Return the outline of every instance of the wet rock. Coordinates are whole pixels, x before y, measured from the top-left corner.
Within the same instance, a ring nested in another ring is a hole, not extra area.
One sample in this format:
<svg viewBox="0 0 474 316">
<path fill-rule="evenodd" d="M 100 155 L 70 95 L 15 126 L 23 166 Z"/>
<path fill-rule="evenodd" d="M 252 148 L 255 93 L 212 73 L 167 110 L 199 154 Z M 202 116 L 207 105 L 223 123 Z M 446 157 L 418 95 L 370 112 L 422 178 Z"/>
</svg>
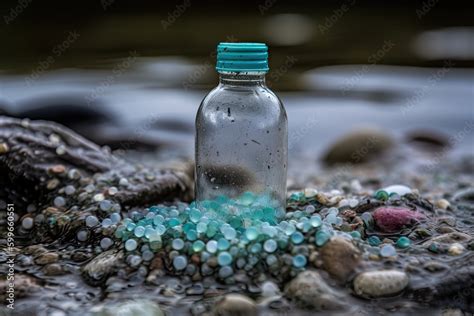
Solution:
<svg viewBox="0 0 474 316">
<path fill-rule="evenodd" d="M 429 245 L 433 243 L 450 244 L 464 242 L 468 242 L 473 239 L 472 238 L 471 236 L 465 233 L 459 232 L 450 232 L 452 233 L 448 233 L 438 236 L 434 237 L 423 244 L 425 246 Z"/>
<path fill-rule="evenodd" d="M 87 283 L 91 285 L 96 286 L 104 282 L 107 278 L 109 276 L 117 270 L 121 263 L 123 259 L 123 252 L 115 250 L 110 250 L 100 254 L 84 266 L 82 268 L 82 273 Z"/>
<path fill-rule="evenodd" d="M 337 141 L 331 146 L 323 157 L 323 161 L 328 164 L 347 163 L 351 163 L 355 164 L 362 163 L 382 154 L 392 147 L 393 143 L 392 138 L 382 131 L 374 129 L 363 129 L 344 136 Z"/>
<path fill-rule="evenodd" d="M 221 300 L 217 303 L 213 311 L 213 315 L 218 316 L 257 316 L 257 309 L 256 305 L 253 300 L 243 295 L 237 294 L 228 294 Z"/>
<path fill-rule="evenodd" d="M 287 297 L 293 300 L 300 306 L 306 308 L 312 308 L 318 310 L 336 310 L 345 308 L 344 298 L 344 294 L 338 292 L 330 287 L 319 274 L 318 272 L 312 271 L 305 271 L 298 274 L 298 276 L 289 283 L 285 290 L 285 293 Z"/>
<path fill-rule="evenodd" d="M 16 273 L 14 282 L 15 286 L 15 292 L 14 298 L 19 298 L 26 297 L 35 292 L 41 289 L 41 287 L 35 279 L 27 275 L 21 274 Z M 5 303 L 5 299 L 9 296 L 7 291 L 9 287 L 10 282 L 4 279 L 0 279 L 0 300 Z"/>
<path fill-rule="evenodd" d="M 458 243 L 453 243 L 448 249 L 448 253 L 453 256 L 457 256 L 462 254 L 465 250 L 464 246 L 462 244 Z"/>
<path fill-rule="evenodd" d="M 161 310 L 159 305 L 155 303 L 150 300 L 131 300 L 116 304 L 117 305 L 102 306 L 94 308 L 91 311 L 93 316 L 134 316 L 138 315 L 143 316 L 165 316 L 164 312 Z"/>
<path fill-rule="evenodd" d="M 449 265 L 448 267 L 447 265 L 437 261 L 427 261 L 423 266 L 423 268 L 431 272 L 436 272 L 443 271 L 449 269 Z"/>
<path fill-rule="evenodd" d="M 445 199 L 440 199 L 436 201 L 435 205 L 436 207 L 441 209 L 446 210 L 449 208 L 450 208 L 451 204 Z"/>
<path fill-rule="evenodd" d="M 421 149 L 431 151 L 437 151 L 441 150 L 446 147 L 449 147 L 449 140 L 447 136 L 436 131 L 426 130 L 419 130 L 410 132 L 407 136 L 407 140 L 409 143 L 414 145 Z"/>
<path fill-rule="evenodd" d="M 413 211 L 409 209 L 401 207 L 380 207 L 375 210 L 372 214 L 376 225 L 382 232 L 391 233 L 399 232 L 402 228 L 407 227 L 411 227 L 426 219 L 425 215 L 419 212 Z"/>
<path fill-rule="evenodd" d="M 52 263 L 57 262 L 59 258 L 59 256 L 57 253 L 51 252 L 41 253 L 38 257 L 35 258 L 35 263 L 39 265 L 44 265 Z"/>
<path fill-rule="evenodd" d="M 57 263 L 54 263 L 44 266 L 43 271 L 45 275 L 50 276 L 54 276 L 63 275 L 65 272 L 61 265 Z"/>
<path fill-rule="evenodd" d="M 320 253 L 323 264 L 323 268 L 332 276 L 341 282 L 345 282 L 352 272 L 353 272 L 360 262 L 361 256 L 359 249 L 353 245 L 350 241 L 342 237 L 332 237 L 328 243 L 322 247 Z"/>
<path fill-rule="evenodd" d="M 358 296 L 375 298 L 394 295 L 399 293 L 405 289 L 409 282 L 409 277 L 405 272 L 396 270 L 384 270 L 380 271 L 370 271 L 359 274 L 354 280 L 354 291 Z"/>
</svg>

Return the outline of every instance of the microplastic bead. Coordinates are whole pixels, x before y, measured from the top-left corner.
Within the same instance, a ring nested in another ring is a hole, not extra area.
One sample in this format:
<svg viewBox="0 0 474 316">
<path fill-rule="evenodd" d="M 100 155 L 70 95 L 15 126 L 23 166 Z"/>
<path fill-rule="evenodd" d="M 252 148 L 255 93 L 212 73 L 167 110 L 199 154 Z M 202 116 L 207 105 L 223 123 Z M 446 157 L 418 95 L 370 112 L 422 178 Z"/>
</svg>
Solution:
<svg viewBox="0 0 474 316">
<path fill-rule="evenodd" d="M 229 241 L 223 238 L 220 238 L 217 243 L 218 250 L 226 250 L 228 249 L 230 245 Z"/>
<path fill-rule="evenodd" d="M 267 240 L 266 240 L 263 247 L 266 252 L 270 253 L 274 252 L 277 248 L 277 244 L 274 239 L 269 239 Z"/>
<path fill-rule="evenodd" d="M 229 265 L 232 261 L 232 257 L 229 252 L 224 251 L 222 253 L 221 251 L 217 257 L 218 264 L 222 266 Z"/>
<path fill-rule="evenodd" d="M 315 240 L 317 246 L 322 246 L 329 240 L 330 236 L 330 234 L 325 231 L 321 230 L 316 233 Z"/>
<path fill-rule="evenodd" d="M 102 222 L 102 227 L 107 228 L 111 226 L 112 224 L 112 220 L 111 222 L 110 218 L 105 218 Z"/>
<path fill-rule="evenodd" d="M 304 237 L 300 232 L 296 232 L 292 234 L 290 238 L 291 238 L 291 241 L 295 244 L 299 244 L 303 242 L 304 241 Z"/>
<path fill-rule="evenodd" d="M 54 206 L 58 207 L 62 207 L 65 206 L 66 202 L 66 200 L 61 196 L 57 196 L 54 200 L 53 202 Z"/>
<path fill-rule="evenodd" d="M 28 230 L 32 228 L 34 224 L 34 222 L 33 218 L 29 217 L 25 217 L 22 221 L 22 226 L 23 228 Z"/>
<path fill-rule="evenodd" d="M 228 265 L 220 268 L 218 273 L 220 278 L 223 279 L 224 279 L 234 274 L 233 269 L 229 266 Z"/>
<path fill-rule="evenodd" d="M 402 236 L 397 240 L 396 245 L 398 247 L 404 249 L 409 247 L 411 243 L 411 240 L 408 238 L 404 236 Z"/>
<path fill-rule="evenodd" d="M 156 230 L 159 235 L 163 235 L 166 231 L 166 227 L 165 226 L 160 224 L 161 225 L 157 225 L 156 228 Z"/>
<path fill-rule="evenodd" d="M 148 250 L 147 250 L 142 253 L 142 257 L 144 261 L 149 261 L 153 259 L 154 257 L 154 253 L 152 251 Z"/>
<path fill-rule="evenodd" d="M 189 241 L 193 241 L 197 239 L 198 235 L 197 231 L 192 229 L 191 229 L 186 233 L 186 237 Z"/>
<path fill-rule="evenodd" d="M 361 235 L 359 231 L 352 231 L 351 233 L 350 231 L 350 235 L 355 239 L 361 239 Z"/>
<path fill-rule="evenodd" d="M 202 215 L 200 210 L 195 208 L 191 208 L 189 212 L 189 217 L 192 222 L 196 223 L 200 220 Z"/>
<path fill-rule="evenodd" d="M 383 190 L 379 190 L 375 193 L 374 197 L 378 200 L 380 200 L 384 201 L 388 199 L 389 198 L 389 194 L 385 191 Z"/>
<path fill-rule="evenodd" d="M 199 252 L 203 250 L 205 246 L 204 242 L 200 240 L 196 240 L 193 244 L 193 249 L 195 252 Z"/>
<path fill-rule="evenodd" d="M 101 248 L 105 250 L 106 250 L 112 246 L 113 242 L 110 238 L 106 237 L 102 239 L 101 238 L 100 244 Z"/>
<path fill-rule="evenodd" d="M 393 257 L 397 255 L 396 249 L 391 245 L 389 244 L 384 244 L 380 249 L 380 255 L 383 257 Z"/>
<path fill-rule="evenodd" d="M 134 235 L 139 238 L 144 236 L 145 232 L 145 228 L 142 226 L 136 226 L 134 230 Z"/>
<path fill-rule="evenodd" d="M 237 233 L 236 232 L 234 228 L 230 227 L 228 228 L 226 228 L 224 232 L 223 231 L 224 236 L 227 240 L 231 240 L 235 238 L 236 238 Z"/>
<path fill-rule="evenodd" d="M 164 220 L 165 220 L 163 216 L 161 215 L 156 215 L 153 220 L 153 222 L 156 226 L 157 225 L 163 224 Z"/>
<path fill-rule="evenodd" d="M 82 230 L 80 230 L 77 234 L 77 239 L 80 241 L 86 241 L 88 237 L 88 231 Z"/>
<path fill-rule="evenodd" d="M 258 232 L 256 228 L 254 227 L 250 227 L 246 229 L 245 234 L 248 240 L 252 241 L 253 240 L 257 239 L 258 236 Z"/>
<path fill-rule="evenodd" d="M 173 260 L 173 265 L 176 270 L 182 270 L 186 268 L 187 264 L 187 258 L 184 256 L 176 256 Z"/>
<path fill-rule="evenodd" d="M 316 227 L 316 228 L 321 226 L 322 225 L 322 221 L 320 216 L 316 215 L 315 215 L 310 218 L 310 220 L 311 226 Z"/>
<path fill-rule="evenodd" d="M 121 217 L 120 213 L 112 213 L 110 216 L 110 218 L 113 224 L 116 224 L 120 222 L 121 218 Z"/>
<path fill-rule="evenodd" d="M 102 211 L 109 211 L 112 207 L 112 202 L 109 200 L 105 200 L 105 199 L 100 202 L 99 206 Z"/>
<path fill-rule="evenodd" d="M 103 200 L 105 199 L 103 198 L 105 198 L 103 194 L 99 193 L 99 194 L 94 195 L 93 200 L 97 202 L 99 202 Z"/>
<path fill-rule="evenodd" d="M 69 185 L 65 187 L 64 190 L 64 191 L 66 195 L 70 195 L 74 194 L 76 190 L 74 186 L 70 185 Z"/>
<path fill-rule="evenodd" d="M 251 244 L 250 251 L 252 253 L 257 254 L 261 252 L 262 246 L 260 243 L 256 243 L 252 245 Z"/>
<path fill-rule="evenodd" d="M 268 257 L 267 255 L 266 261 L 269 266 L 271 266 L 278 262 L 278 260 L 276 256 L 274 255 L 269 255 Z"/>
<path fill-rule="evenodd" d="M 370 245 L 373 246 L 379 246 L 381 243 L 381 241 L 379 237 L 377 236 L 370 236 L 367 240 Z"/>
<path fill-rule="evenodd" d="M 132 251 L 136 249 L 137 248 L 137 244 L 136 240 L 132 239 L 130 239 L 126 241 L 125 245 L 125 249 L 128 251 Z"/>
<path fill-rule="evenodd" d="M 217 250 L 217 241 L 213 240 L 211 240 L 207 242 L 206 246 L 206 250 L 211 253 L 215 253 Z"/>
<path fill-rule="evenodd" d="M 196 231 L 199 233 L 203 233 L 207 231 L 207 224 L 205 223 L 199 222 L 196 226 Z"/>
<path fill-rule="evenodd" d="M 177 238 L 172 241 L 172 248 L 176 250 L 180 250 L 184 248 L 184 241 L 181 239 Z"/>
<path fill-rule="evenodd" d="M 285 228 L 285 234 L 288 236 L 292 235 L 296 230 L 296 228 L 293 224 L 289 223 Z"/>
<path fill-rule="evenodd" d="M 307 260 L 305 256 L 301 255 L 296 255 L 295 257 L 294 255 L 292 262 L 293 266 L 297 268 L 301 268 L 305 266 L 306 266 Z"/>
</svg>

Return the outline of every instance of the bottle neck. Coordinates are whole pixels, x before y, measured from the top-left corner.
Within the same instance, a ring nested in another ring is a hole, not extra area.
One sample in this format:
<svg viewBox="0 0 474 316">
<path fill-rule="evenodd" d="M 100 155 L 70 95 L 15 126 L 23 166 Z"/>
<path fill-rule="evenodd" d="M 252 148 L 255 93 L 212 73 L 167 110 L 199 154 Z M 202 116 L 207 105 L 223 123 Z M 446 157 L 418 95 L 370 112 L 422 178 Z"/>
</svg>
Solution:
<svg viewBox="0 0 474 316">
<path fill-rule="evenodd" d="M 219 73 L 220 76 L 219 79 L 220 84 L 236 86 L 261 86 L 265 85 L 265 72 L 259 72 L 257 73 Z"/>
</svg>

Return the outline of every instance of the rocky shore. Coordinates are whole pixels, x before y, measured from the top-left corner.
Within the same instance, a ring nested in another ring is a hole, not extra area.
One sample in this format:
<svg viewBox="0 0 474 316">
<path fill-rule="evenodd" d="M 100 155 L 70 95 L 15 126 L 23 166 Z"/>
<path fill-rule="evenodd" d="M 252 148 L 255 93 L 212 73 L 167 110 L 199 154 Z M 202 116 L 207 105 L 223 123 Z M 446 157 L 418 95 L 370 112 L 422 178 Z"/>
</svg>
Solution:
<svg viewBox="0 0 474 316">
<path fill-rule="evenodd" d="M 474 168 L 471 157 L 454 160 L 432 159 L 427 166 L 408 164 L 394 148 L 394 141 L 378 131 L 361 131 L 335 143 L 322 159 L 326 166 L 317 174 L 289 175 L 289 193 L 286 214 L 281 218 L 268 209 L 257 196 L 244 196 L 238 202 L 218 201 L 204 209 L 198 209 L 193 205 L 192 168 L 190 162 L 175 162 L 159 169 L 132 162 L 87 140 L 63 126 L 51 122 L 22 120 L 3 116 L 0 120 L 0 203 L 3 211 L 9 203 L 15 206 L 15 245 L 10 249 L 2 238 L 0 256 L 2 276 L 8 274 L 8 259 L 15 258 L 15 310 L 9 311 L 4 305 L 1 313 L 16 315 L 279 315 L 347 314 L 366 315 L 390 312 L 402 315 L 462 315 L 474 312 L 474 220 Z M 426 144 L 434 157 L 448 145 L 440 139 L 418 135 L 410 135 L 410 141 Z M 0 285 L 3 300 L 7 299 L 7 282 L 3 276 Z M 1 235 L 6 234 L 7 218 L 2 215 Z"/>
</svg>

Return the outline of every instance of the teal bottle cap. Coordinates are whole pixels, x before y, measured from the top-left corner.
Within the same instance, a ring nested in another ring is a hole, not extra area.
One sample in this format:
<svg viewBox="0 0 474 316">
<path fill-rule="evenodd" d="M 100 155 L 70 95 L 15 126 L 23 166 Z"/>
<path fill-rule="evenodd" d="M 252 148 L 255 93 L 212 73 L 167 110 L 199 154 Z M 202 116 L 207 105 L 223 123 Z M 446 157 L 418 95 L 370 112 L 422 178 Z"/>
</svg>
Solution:
<svg viewBox="0 0 474 316">
<path fill-rule="evenodd" d="M 269 69 L 268 64 L 268 48 L 266 44 L 262 43 L 238 43 L 230 42 L 232 43 L 222 42 L 217 47 L 217 59 L 216 70 L 219 72 L 268 72 Z"/>
</svg>

